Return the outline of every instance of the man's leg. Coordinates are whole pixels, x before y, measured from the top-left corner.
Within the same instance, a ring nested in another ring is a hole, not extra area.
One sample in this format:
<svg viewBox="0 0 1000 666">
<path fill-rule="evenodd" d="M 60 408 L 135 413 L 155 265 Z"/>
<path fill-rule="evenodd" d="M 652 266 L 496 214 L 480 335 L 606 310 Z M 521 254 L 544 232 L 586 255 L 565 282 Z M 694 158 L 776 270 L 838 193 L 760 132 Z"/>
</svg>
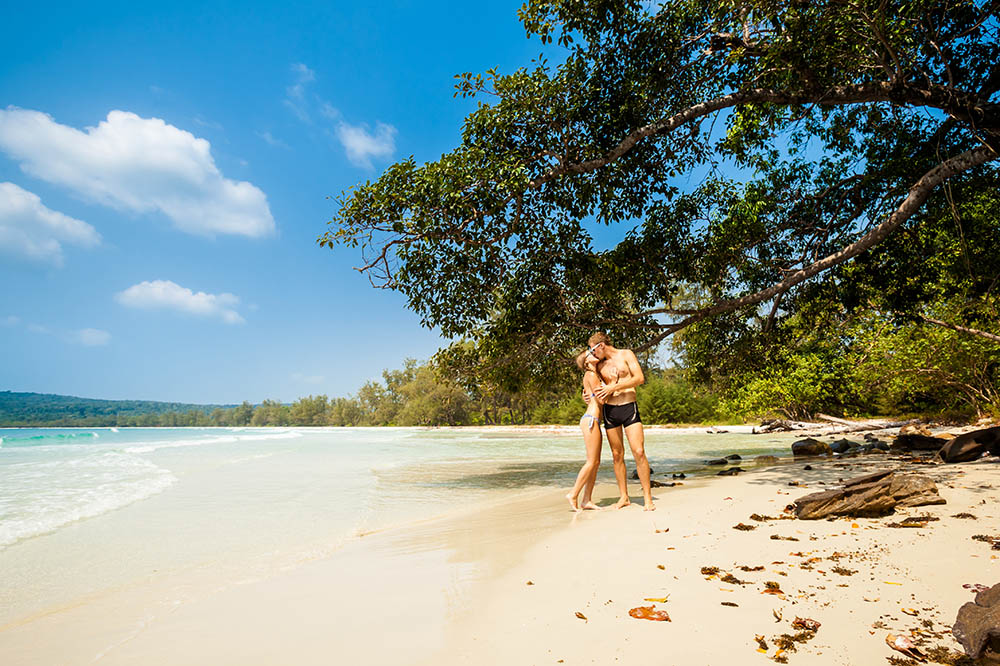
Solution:
<svg viewBox="0 0 1000 666">
<path fill-rule="evenodd" d="M 616 508 L 622 508 L 630 503 L 627 487 L 626 472 L 626 467 L 624 459 L 624 447 L 623 430 L 621 426 L 610 429 L 606 429 L 607 439 L 612 452 L 614 473 L 620 494 L 620 499 L 616 504 Z M 648 471 L 647 473 L 647 486 L 648 484 Z"/>
<path fill-rule="evenodd" d="M 644 448 L 644 433 L 643 426 L 640 421 L 624 428 L 633 456 L 643 491 L 645 510 L 655 510 L 651 495 L 650 472 L 649 465 Z"/>
</svg>

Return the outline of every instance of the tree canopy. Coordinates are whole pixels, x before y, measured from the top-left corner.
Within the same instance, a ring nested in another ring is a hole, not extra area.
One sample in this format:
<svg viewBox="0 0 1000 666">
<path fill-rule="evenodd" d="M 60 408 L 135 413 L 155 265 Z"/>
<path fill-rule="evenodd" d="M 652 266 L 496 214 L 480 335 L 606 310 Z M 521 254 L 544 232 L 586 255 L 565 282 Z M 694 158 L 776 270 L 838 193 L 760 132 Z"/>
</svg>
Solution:
<svg viewBox="0 0 1000 666">
<path fill-rule="evenodd" d="M 702 321 L 730 322 L 729 339 L 750 324 L 754 336 L 773 329 L 820 293 L 881 305 L 888 312 L 938 321 L 965 335 L 996 338 L 996 258 L 962 283 L 942 279 L 925 289 L 918 284 L 922 265 L 940 273 L 932 228 L 949 225 L 946 234 L 965 244 L 996 237 L 998 209 L 982 199 L 996 196 L 1000 147 L 1000 2 L 982 0 L 676 0 L 657 6 L 626 0 L 531 0 L 518 12 L 527 32 L 560 54 L 514 71 L 459 75 L 456 95 L 478 99 L 452 152 L 424 164 L 411 157 L 342 195 L 321 246 L 343 244 L 360 249 L 363 270 L 375 286 L 400 291 L 423 322 L 450 337 L 472 339 L 486 364 L 530 380 L 600 327 L 621 343 L 643 351 Z M 944 313 L 928 304 L 961 295 L 968 303 Z M 609 248 L 594 241 L 614 236 Z"/>
</svg>

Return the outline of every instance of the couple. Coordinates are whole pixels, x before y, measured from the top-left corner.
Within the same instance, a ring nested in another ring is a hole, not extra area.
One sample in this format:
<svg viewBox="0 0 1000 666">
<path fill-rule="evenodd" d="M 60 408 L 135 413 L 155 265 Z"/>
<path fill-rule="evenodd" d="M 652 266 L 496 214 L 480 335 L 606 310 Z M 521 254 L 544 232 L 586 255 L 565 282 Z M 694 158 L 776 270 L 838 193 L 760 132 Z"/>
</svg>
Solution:
<svg viewBox="0 0 1000 666">
<path fill-rule="evenodd" d="M 603 420 L 612 454 L 614 472 L 620 494 L 616 509 L 630 504 L 627 488 L 623 434 L 628 439 L 643 491 L 645 511 L 655 510 L 651 494 L 649 465 L 644 449 L 644 433 L 638 410 L 636 388 L 644 382 L 644 375 L 632 350 L 613 348 L 607 335 L 602 332 L 590 336 L 588 348 L 577 357 L 577 366 L 584 371 L 583 396 L 588 406 L 580 422 L 586 448 L 586 461 L 579 473 L 574 487 L 566 497 L 574 511 L 600 508 L 592 502 L 592 494 L 600 462 L 602 443 L 600 421 Z M 582 501 L 578 502 L 578 495 L 583 492 Z"/>
</svg>

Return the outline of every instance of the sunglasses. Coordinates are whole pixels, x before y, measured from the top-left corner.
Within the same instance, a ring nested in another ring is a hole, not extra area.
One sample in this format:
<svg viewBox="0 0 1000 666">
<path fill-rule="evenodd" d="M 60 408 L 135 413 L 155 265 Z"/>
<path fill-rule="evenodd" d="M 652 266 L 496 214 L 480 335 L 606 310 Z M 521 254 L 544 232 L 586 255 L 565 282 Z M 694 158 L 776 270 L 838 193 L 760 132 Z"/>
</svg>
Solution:
<svg viewBox="0 0 1000 666">
<path fill-rule="evenodd" d="M 594 350 L 603 345 L 605 343 L 598 343 L 588 348 L 587 353 L 588 356 L 591 356 L 597 359 L 596 354 L 594 354 Z"/>
</svg>

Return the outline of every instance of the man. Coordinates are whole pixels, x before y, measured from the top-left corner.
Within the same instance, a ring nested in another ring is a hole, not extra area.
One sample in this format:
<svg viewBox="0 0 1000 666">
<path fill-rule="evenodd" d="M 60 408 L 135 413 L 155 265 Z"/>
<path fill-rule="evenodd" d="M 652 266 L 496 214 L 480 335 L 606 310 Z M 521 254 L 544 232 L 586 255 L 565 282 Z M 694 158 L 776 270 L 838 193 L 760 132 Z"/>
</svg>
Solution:
<svg viewBox="0 0 1000 666">
<path fill-rule="evenodd" d="M 597 369 L 604 384 L 594 392 L 604 402 L 603 417 L 607 438 L 612 452 L 614 472 L 621 496 L 615 508 L 621 508 L 630 504 L 627 487 L 623 432 L 627 439 L 635 461 L 638 475 L 643 491 L 644 509 L 648 511 L 656 510 L 651 497 L 650 470 L 644 447 L 644 433 L 638 409 L 636 387 L 644 383 L 644 375 L 635 355 L 631 350 L 614 348 L 605 332 L 599 332 L 591 336 L 588 342 L 590 353 L 602 362 Z"/>
</svg>

